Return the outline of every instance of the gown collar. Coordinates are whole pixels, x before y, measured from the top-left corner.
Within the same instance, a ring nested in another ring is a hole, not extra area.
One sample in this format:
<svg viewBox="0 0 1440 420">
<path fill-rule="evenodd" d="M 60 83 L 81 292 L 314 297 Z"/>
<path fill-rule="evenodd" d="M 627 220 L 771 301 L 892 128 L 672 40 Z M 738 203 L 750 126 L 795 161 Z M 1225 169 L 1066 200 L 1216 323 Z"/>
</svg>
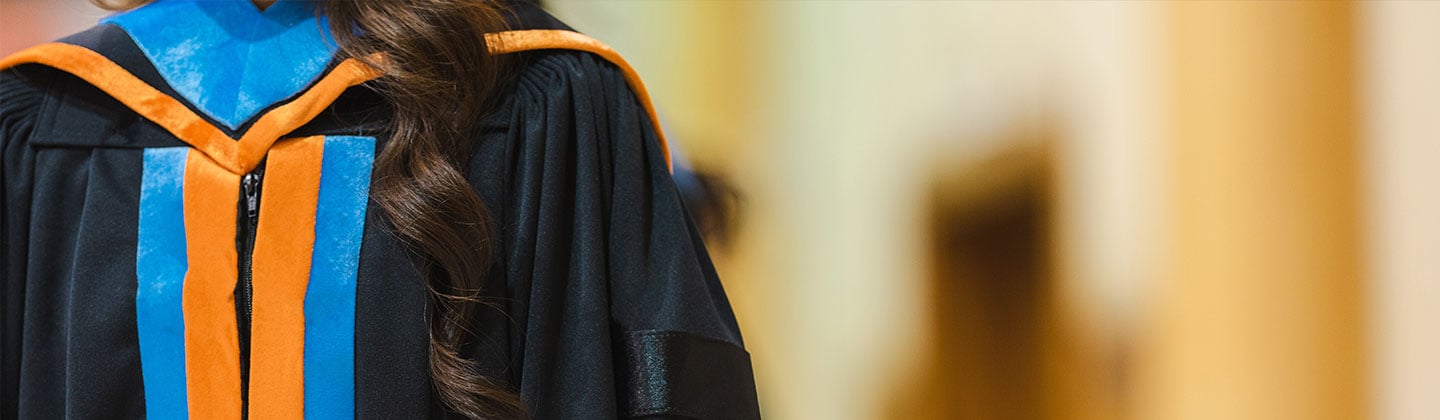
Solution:
<svg viewBox="0 0 1440 420">
<path fill-rule="evenodd" d="M 279 0 L 261 12 L 250 0 L 157 0 L 145 6 L 106 18 L 103 22 L 119 26 L 129 35 L 166 82 L 182 98 L 211 119 L 235 130 L 263 111 L 298 94 L 312 84 L 329 68 L 336 53 L 336 44 L 330 36 L 323 17 L 317 17 L 316 1 L 307 0 Z"/>
</svg>

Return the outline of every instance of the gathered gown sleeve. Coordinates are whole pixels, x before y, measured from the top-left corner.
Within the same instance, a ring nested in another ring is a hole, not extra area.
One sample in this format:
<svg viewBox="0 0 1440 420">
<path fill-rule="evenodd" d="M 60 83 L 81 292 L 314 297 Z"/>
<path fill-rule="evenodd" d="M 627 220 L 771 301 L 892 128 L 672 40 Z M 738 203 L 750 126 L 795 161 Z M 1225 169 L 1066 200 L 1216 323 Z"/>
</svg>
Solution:
<svg viewBox="0 0 1440 420">
<path fill-rule="evenodd" d="M 710 258 L 671 178 L 657 132 L 619 70 L 596 56 L 571 51 L 542 54 L 528 62 L 507 102 L 502 142 L 480 152 L 501 158 L 481 158 L 472 165 L 472 176 L 505 178 L 496 214 L 503 242 L 499 260 L 507 290 L 503 305 L 509 317 L 510 375 L 534 418 L 656 418 L 747 419 L 759 417 L 752 369 L 734 315 Z"/>
</svg>

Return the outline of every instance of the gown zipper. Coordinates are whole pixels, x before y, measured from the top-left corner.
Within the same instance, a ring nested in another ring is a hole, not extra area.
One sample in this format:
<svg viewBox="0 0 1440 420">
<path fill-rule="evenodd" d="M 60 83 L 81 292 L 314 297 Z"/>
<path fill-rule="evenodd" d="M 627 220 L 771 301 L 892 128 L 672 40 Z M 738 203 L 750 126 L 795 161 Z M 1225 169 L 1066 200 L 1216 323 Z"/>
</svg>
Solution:
<svg viewBox="0 0 1440 420">
<path fill-rule="evenodd" d="M 248 390 L 250 351 L 251 324 L 253 311 L 253 276 L 252 272 L 254 247 L 258 222 L 260 191 L 263 174 L 263 166 L 243 176 L 241 180 L 241 188 L 244 212 L 244 220 L 239 222 L 239 277 L 236 292 L 238 333 L 239 331 L 242 410 L 242 418 L 248 418 Z"/>
</svg>

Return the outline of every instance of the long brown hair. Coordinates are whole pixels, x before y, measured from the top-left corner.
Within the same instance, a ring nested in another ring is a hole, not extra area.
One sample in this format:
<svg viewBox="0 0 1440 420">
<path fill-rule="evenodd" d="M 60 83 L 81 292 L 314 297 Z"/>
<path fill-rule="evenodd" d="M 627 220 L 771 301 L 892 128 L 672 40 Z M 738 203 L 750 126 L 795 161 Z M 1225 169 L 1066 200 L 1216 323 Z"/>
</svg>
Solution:
<svg viewBox="0 0 1440 420">
<path fill-rule="evenodd" d="M 503 7 L 490 0 L 368 0 L 319 2 L 317 12 L 327 17 L 342 56 L 362 59 L 383 52 L 385 59 L 366 61 L 386 74 L 373 85 L 393 108 L 387 143 L 376 158 L 371 198 L 384 210 L 394 232 L 418 255 L 431 299 L 429 372 L 439 400 L 451 411 L 469 418 L 523 418 L 525 410 L 517 394 L 480 375 L 475 362 L 464 357 L 460 350 L 474 334 L 467 326 L 481 303 L 479 295 L 492 255 L 495 240 L 487 207 L 465 178 L 465 169 L 471 150 L 470 125 L 490 107 L 504 71 L 504 63 L 488 53 L 483 34 L 505 29 Z M 102 7 L 113 10 L 132 9 L 150 0 L 91 0 Z"/>
</svg>

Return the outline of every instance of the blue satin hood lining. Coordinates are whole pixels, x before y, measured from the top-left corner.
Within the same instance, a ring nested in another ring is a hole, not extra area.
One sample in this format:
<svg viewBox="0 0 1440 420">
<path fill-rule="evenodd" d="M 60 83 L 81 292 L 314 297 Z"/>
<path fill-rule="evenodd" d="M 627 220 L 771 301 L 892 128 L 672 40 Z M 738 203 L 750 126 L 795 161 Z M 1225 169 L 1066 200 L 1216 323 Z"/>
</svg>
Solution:
<svg viewBox="0 0 1440 420">
<path fill-rule="evenodd" d="M 336 52 L 336 46 L 329 34 L 323 17 L 316 17 L 316 2 L 308 0 L 279 0 L 262 12 L 248 0 L 156 0 L 146 6 L 107 18 L 101 22 L 114 24 L 125 30 L 153 64 L 162 77 L 184 100 L 215 121 L 234 131 L 268 107 L 295 95 L 318 79 L 326 71 Z"/>
</svg>

